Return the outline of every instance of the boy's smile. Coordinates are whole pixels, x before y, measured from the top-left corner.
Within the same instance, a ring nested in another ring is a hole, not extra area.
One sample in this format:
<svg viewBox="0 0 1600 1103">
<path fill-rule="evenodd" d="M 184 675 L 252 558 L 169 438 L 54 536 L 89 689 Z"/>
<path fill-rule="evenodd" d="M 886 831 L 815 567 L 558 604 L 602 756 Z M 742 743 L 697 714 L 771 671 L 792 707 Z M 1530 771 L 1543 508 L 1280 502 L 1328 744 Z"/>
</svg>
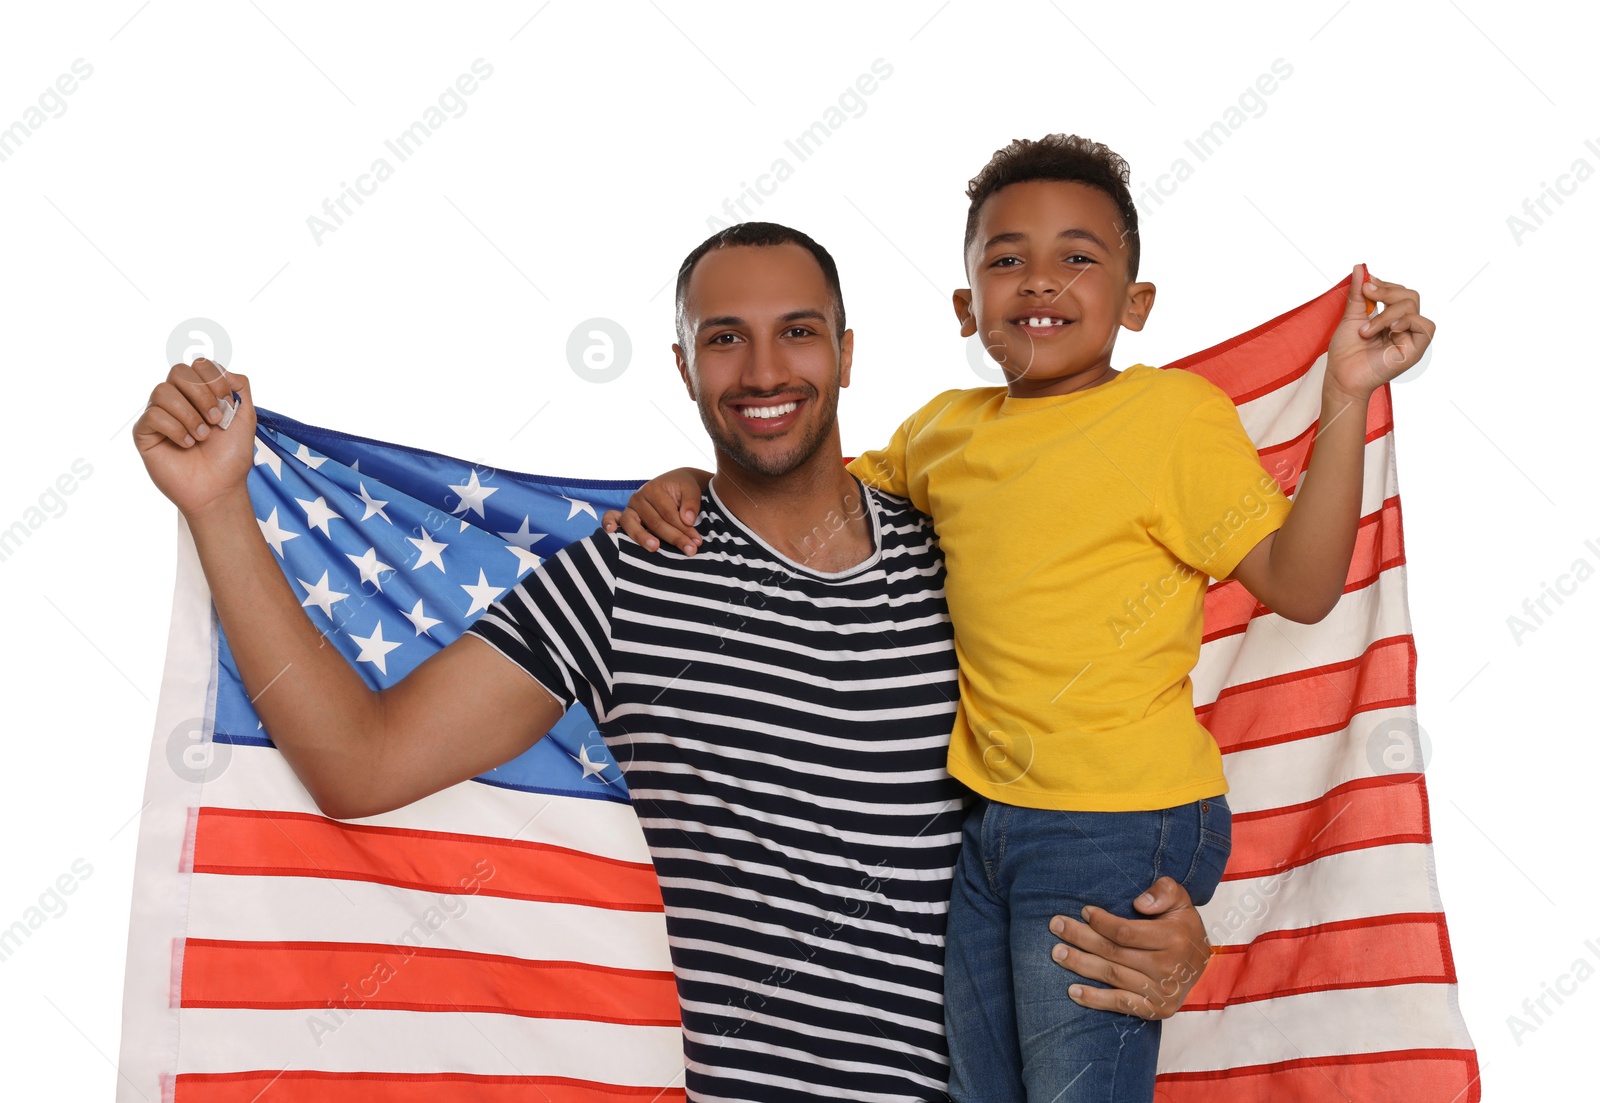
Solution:
<svg viewBox="0 0 1600 1103">
<path fill-rule="evenodd" d="M 972 288 L 955 291 L 953 301 L 965 337 L 979 332 L 992 358 L 1003 368 L 1013 397 L 1040 397 L 1071 392 L 1111 378 L 1110 359 L 1119 328 L 1141 329 L 1154 300 L 1154 285 L 1131 282 L 1127 276 L 1128 250 L 1114 200 L 1099 188 L 1076 182 L 1041 180 L 1012 184 L 994 193 L 980 210 L 976 237 L 966 259 Z"/>
</svg>

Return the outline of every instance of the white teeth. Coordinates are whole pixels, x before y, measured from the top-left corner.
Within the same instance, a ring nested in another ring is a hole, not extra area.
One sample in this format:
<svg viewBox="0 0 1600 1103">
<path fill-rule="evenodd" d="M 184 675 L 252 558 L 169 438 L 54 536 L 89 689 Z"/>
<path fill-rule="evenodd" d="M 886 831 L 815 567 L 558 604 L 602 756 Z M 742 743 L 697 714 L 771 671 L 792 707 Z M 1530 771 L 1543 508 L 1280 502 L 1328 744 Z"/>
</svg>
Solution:
<svg viewBox="0 0 1600 1103">
<path fill-rule="evenodd" d="M 761 419 L 771 419 L 783 416 L 795 410 L 799 406 L 797 402 L 792 401 L 781 405 L 765 407 L 745 407 L 741 410 L 745 416 Z"/>
<path fill-rule="evenodd" d="M 1026 319 L 1024 324 L 1031 327 L 1037 327 L 1060 326 L 1066 324 L 1066 320 L 1059 318 L 1042 318 L 1036 317 Z"/>
</svg>

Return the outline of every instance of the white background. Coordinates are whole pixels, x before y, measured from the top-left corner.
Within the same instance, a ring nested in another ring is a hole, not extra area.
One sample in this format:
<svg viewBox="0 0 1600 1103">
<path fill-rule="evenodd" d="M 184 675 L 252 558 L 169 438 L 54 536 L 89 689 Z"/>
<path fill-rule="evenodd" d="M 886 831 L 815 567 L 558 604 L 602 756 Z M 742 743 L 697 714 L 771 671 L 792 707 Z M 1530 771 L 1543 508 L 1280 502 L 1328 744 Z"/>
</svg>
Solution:
<svg viewBox="0 0 1600 1103">
<path fill-rule="evenodd" d="M 495 3 L 460 12 L 244 0 L 214 5 L 128 1 L 98 6 L 7 8 L 0 18 L 0 128 L 12 124 L 81 57 L 94 71 L 0 166 L 0 309 L 6 366 L 0 529 L 13 523 L 79 458 L 93 471 L 0 567 L 0 605 L 8 628 L 0 928 L 11 925 L 79 858 L 91 868 L 59 913 L 0 965 L 0 1040 L 7 1097 L 110 1098 L 137 824 L 168 615 L 175 529 L 170 508 L 145 481 L 126 428 L 166 369 L 168 334 L 196 315 L 222 325 L 261 405 L 300 419 L 524 471 L 629 478 L 704 459 L 702 430 L 671 366 L 671 277 L 725 203 L 785 157 L 793 171 L 751 214 L 804 228 L 837 255 L 858 355 L 840 415 L 847 453 L 876 445 L 926 395 L 976 382 L 951 315 L 968 178 L 1010 138 L 1071 130 L 1103 140 L 1130 159 L 1137 194 L 1184 157 L 1194 174 L 1143 212 L 1143 276 L 1161 289 L 1150 327 L 1118 345 L 1118 363 L 1164 363 L 1260 323 L 1341 281 L 1355 262 L 1418 289 L 1439 336 L 1425 374 L 1393 389 L 1439 878 L 1488 1098 L 1546 1098 L 1585 1082 L 1600 1011 L 1600 983 L 1584 982 L 1517 1039 L 1507 1019 L 1600 947 L 1592 857 L 1597 758 L 1592 707 L 1600 581 L 1586 578 L 1519 641 L 1506 621 L 1581 560 L 1600 568 L 1600 518 L 1592 482 L 1594 259 L 1600 179 L 1561 178 L 1579 158 L 1600 173 L 1595 16 L 1564 5 L 1458 3 L 1281 5 L 865 4 Z M 634 358 L 618 380 L 596 385 L 568 366 L 567 339 L 578 323 L 598 315 L 628 330 Z M 494 73 L 404 164 L 385 148 L 481 57 Z M 893 70 L 804 163 L 784 143 L 812 125 L 880 58 Z M 1187 147 L 1281 59 L 1293 70 L 1203 163 Z M 395 173 L 319 243 L 306 220 L 383 155 Z M 1572 192 L 1528 233 L 1507 224 L 1548 182 Z"/>
</svg>

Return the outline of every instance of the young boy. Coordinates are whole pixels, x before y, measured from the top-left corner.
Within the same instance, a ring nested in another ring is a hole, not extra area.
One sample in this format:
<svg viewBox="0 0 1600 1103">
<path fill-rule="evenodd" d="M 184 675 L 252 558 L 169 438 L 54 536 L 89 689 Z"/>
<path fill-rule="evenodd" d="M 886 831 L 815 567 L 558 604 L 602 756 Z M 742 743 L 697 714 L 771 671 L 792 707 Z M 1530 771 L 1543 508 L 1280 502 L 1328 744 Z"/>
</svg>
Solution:
<svg viewBox="0 0 1600 1103">
<path fill-rule="evenodd" d="M 946 591 L 960 666 L 960 703 L 950 744 L 949 771 L 978 795 L 965 824 L 948 923 L 945 984 L 952 1095 L 958 1101 L 1152 1100 L 1160 1024 L 1081 1005 L 1046 959 L 1051 916 L 1090 905 L 1131 917 L 1130 898 L 1162 874 L 1176 878 L 1199 904 L 1212 897 L 1232 844 L 1220 751 L 1194 715 L 1189 675 L 1198 658 L 1207 577 L 1237 579 L 1272 612 L 1301 623 L 1320 621 L 1342 596 L 1359 521 L 1367 402 L 1373 391 L 1418 361 L 1434 333 L 1412 290 L 1353 276 L 1347 311 L 1329 343 L 1319 437 L 1293 508 L 1261 465 L 1231 401 L 1211 383 L 1184 371 L 1110 367 L 1117 330 L 1144 328 L 1156 287 L 1138 280 L 1139 234 L 1124 161 L 1103 145 L 1060 134 L 1009 144 L 970 183 L 964 260 L 971 285 L 952 294 L 963 337 L 979 333 L 1008 385 L 943 392 L 910 417 L 885 448 L 856 458 L 852 474 L 932 515 L 947 565 Z M 639 491 L 622 527 L 649 547 L 655 543 L 639 522 L 691 555 L 698 541 L 692 526 L 704 476 L 676 471 Z M 1368 298 L 1386 305 L 1369 319 Z"/>
</svg>

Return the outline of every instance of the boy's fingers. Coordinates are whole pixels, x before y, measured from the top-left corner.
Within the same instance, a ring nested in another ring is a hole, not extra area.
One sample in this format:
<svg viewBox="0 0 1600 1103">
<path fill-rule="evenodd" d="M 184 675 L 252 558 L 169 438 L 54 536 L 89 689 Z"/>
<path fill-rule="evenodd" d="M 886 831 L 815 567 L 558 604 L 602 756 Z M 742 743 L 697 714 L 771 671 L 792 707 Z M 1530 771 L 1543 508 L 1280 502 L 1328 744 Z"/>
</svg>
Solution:
<svg viewBox="0 0 1600 1103">
<path fill-rule="evenodd" d="M 617 529 L 617 525 L 622 513 L 615 509 L 609 509 L 602 515 L 601 522 L 602 528 L 609 533 L 614 533 Z"/>
</svg>

